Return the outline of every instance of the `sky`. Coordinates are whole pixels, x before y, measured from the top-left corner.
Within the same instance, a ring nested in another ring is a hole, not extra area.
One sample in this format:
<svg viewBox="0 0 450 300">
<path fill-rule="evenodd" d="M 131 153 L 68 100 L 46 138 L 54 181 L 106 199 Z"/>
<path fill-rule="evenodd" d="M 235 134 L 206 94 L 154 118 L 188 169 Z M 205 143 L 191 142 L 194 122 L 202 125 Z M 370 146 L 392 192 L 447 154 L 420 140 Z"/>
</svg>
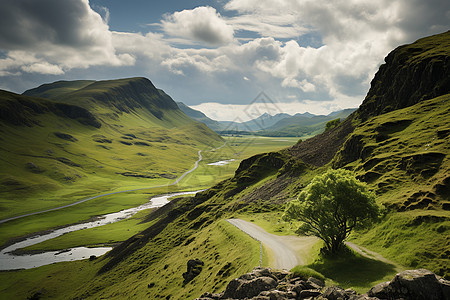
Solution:
<svg viewBox="0 0 450 300">
<path fill-rule="evenodd" d="M 303 113 L 326 114 L 341 109 L 359 106 L 370 86 L 370 81 L 388 53 L 400 45 L 412 42 L 422 37 L 450 30 L 450 1 L 446 0 L 216 0 L 209 1 L 191 0 L 161 1 L 143 0 L 0 0 L 0 88 L 18 93 L 45 83 L 61 80 L 91 79 L 100 80 L 142 76 L 151 80 L 155 86 L 162 89 L 176 101 L 180 101 L 216 120 L 247 120 L 261 113 Z"/>
</svg>

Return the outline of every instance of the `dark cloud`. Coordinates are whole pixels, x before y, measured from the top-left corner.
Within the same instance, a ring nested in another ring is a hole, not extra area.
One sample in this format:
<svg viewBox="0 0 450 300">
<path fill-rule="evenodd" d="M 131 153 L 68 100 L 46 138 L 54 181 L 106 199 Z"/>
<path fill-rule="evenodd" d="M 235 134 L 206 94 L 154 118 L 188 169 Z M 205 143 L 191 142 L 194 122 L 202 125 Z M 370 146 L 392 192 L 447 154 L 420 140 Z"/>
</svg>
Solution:
<svg viewBox="0 0 450 300">
<path fill-rule="evenodd" d="M 96 42 L 95 35 L 86 34 L 85 27 L 92 26 L 94 21 L 97 27 L 101 21 L 101 17 L 92 13 L 87 1 L 73 0 L 6 0 L 2 0 L 0 11 L 0 48 L 10 50 L 21 50 L 36 46 L 46 42 L 57 45 L 80 47 L 88 46 Z M 93 19 L 98 18 L 97 23 Z"/>
<path fill-rule="evenodd" d="M 402 17 L 397 26 L 405 33 L 405 38 L 406 42 L 412 42 L 419 38 L 446 31 L 450 29 L 450 1 L 444 0 L 429 0 L 425 1 L 421 0 L 411 0 L 405 1 L 401 13 Z"/>
</svg>

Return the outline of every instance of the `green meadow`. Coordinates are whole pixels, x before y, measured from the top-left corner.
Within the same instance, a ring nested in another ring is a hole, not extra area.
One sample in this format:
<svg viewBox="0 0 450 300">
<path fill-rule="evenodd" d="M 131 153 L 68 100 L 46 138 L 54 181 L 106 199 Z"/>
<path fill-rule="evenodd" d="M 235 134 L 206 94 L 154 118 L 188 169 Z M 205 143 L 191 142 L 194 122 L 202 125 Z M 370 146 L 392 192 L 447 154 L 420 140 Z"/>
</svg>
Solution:
<svg viewBox="0 0 450 300">
<path fill-rule="evenodd" d="M 297 140 L 293 138 L 270 138 L 235 137 L 226 139 L 228 143 L 223 147 L 213 151 L 209 148 L 204 149 L 202 153 L 203 159 L 195 171 L 188 175 L 176 185 L 170 185 L 175 179 L 160 181 L 151 180 L 145 185 L 142 179 L 128 182 L 122 182 L 123 186 L 115 188 L 111 191 L 118 191 L 146 187 L 147 189 L 111 195 L 98 198 L 64 209 L 45 213 L 7 222 L 1 225 L 5 229 L 0 232 L 1 245 L 10 239 L 36 232 L 79 222 L 94 216 L 115 212 L 120 210 L 138 206 L 149 201 L 151 197 L 161 194 L 182 191 L 193 191 L 208 188 L 227 178 L 231 177 L 242 159 L 252 155 L 266 151 L 275 151 L 293 144 Z M 125 240 L 145 228 L 149 224 L 139 224 L 139 216 L 146 213 L 141 212 L 129 220 L 121 221 L 117 223 L 70 233 L 54 239 L 33 246 L 25 250 L 34 250 L 65 249 L 71 247 L 87 245 L 112 244 Z M 232 162 L 221 166 L 207 165 L 211 163 L 229 159 L 236 159 Z M 185 162 L 189 169 L 194 167 L 194 162 L 198 159 L 198 155 L 192 157 L 190 163 Z M 79 192 L 84 198 L 97 194 L 87 194 L 91 190 Z M 162 187 L 150 188 L 159 185 L 167 185 Z M 37 208 L 39 203 L 35 203 Z"/>
</svg>

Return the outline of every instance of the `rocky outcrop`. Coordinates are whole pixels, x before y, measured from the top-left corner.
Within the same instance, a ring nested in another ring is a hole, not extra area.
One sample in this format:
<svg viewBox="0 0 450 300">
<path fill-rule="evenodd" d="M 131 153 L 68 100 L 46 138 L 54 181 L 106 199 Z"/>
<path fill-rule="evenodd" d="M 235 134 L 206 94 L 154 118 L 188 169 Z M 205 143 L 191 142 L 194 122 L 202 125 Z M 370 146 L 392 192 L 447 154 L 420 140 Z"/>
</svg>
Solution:
<svg viewBox="0 0 450 300">
<path fill-rule="evenodd" d="M 450 281 L 448 281 L 438 277 L 433 273 L 424 269 L 420 269 L 416 270 L 410 270 L 404 271 L 396 275 L 392 281 L 378 284 L 368 292 L 368 296 L 375 297 L 382 299 L 404 299 L 419 300 L 424 299 L 431 300 L 450 299 Z"/>
<path fill-rule="evenodd" d="M 449 51 L 450 41 L 450 30 L 444 33 L 420 39 L 414 43 L 398 47 L 385 58 L 385 64 L 381 65 L 379 69 L 371 83 L 371 87 L 364 101 L 358 111 L 360 118 L 364 121 L 371 117 L 413 105 L 421 101 L 434 98 L 446 94 L 450 92 L 450 55 Z"/>
<path fill-rule="evenodd" d="M 321 280 L 311 277 L 307 279 L 296 276 L 292 273 L 284 271 L 278 271 L 265 268 L 255 268 L 252 272 L 243 275 L 229 283 L 224 292 L 214 294 L 210 293 L 206 293 L 195 300 L 218 300 L 225 299 L 230 300 L 237 299 L 260 300 L 316 299 L 319 300 L 369 300 L 386 299 L 431 300 L 450 300 L 450 282 L 439 277 L 427 270 L 422 269 L 416 270 L 407 270 L 396 275 L 392 281 L 379 284 L 371 289 L 368 293 L 361 295 L 350 289 L 345 289 L 335 286 L 326 286 Z"/>
</svg>

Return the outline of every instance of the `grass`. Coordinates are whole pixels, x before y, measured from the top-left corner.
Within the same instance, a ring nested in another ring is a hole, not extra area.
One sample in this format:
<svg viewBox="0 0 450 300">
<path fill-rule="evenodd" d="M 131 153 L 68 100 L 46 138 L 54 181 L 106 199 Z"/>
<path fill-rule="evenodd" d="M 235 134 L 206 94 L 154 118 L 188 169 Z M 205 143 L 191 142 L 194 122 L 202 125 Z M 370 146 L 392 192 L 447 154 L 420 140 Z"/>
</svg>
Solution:
<svg viewBox="0 0 450 300">
<path fill-rule="evenodd" d="M 450 250 L 450 241 L 447 234 L 450 220 L 450 213 L 444 207 L 449 204 L 448 192 L 442 191 L 447 188 L 445 183 L 450 173 L 450 165 L 448 136 L 439 133 L 448 131 L 448 123 L 450 95 L 446 95 L 421 102 L 411 107 L 394 111 L 375 117 L 360 125 L 352 135 L 360 137 L 361 141 L 359 146 L 366 155 L 343 167 L 354 170 L 355 174 L 367 182 L 377 195 L 377 202 L 386 206 L 390 214 L 379 223 L 368 230 L 357 232 L 353 235 L 354 241 L 371 249 L 394 261 L 411 268 L 426 268 L 449 279 L 450 274 L 448 254 Z M 345 148 L 334 159 L 340 160 L 346 153 Z"/>
<path fill-rule="evenodd" d="M 308 267 L 299 265 L 291 269 L 292 270 L 289 271 L 293 273 L 292 277 L 299 277 L 303 279 L 303 280 L 307 280 L 309 277 L 313 277 L 321 280 L 324 281 L 326 280 L 326 277 L 322 274 Z"/>
<path fill-rule="evenodd" d="M 153 195 L 161 194 L 183 190 L 195 190 L 209 187 L 224 179 L 233 175 L 240 158 L 231 164 L 223 166 L 207 166 L 208 163 L 231 158 L 230 154 L 242 149 L 238 145 L 247 144 L 253 141 L 246 138 L 238 138 L 235 146 L 227 146 L 215 151 L 208 151 L 208 147 L 203 152 L 204 160 L 196 171 L 188 175 L 176 186 L 145 190 L 108 196 L 89 201 L 60 211 L 56 211 L 29 217 L 22 219 L 8 222 L 2 225 L 3 229 L 0 233 L 0 244 L 5 243 L 9 239 L 60 226 L 77 222 L 88 219 L 93 216 L 105 214 L 140 205 L 146 202 Z M 135 228 L 130 227 L 130 231 L 119 223 L 93 229 L 91 230 L 97 234 L 91 235 L 89 229 L 86 233 L 89 243 L 93 245 L 109 242 L 111 240 L 115 242 L 124 240 L 137 230 L 143 229 L 140 225 Z M 91 182 L 87 183 L 84 191 L 74 187 L 72 190 L 62 190 L 51 193 L 41 195 L 42 200 L 47 204 L 46 208 L 56 205 L 61 205 L 60 198 L 80 199 L 94 195 L 99 191 L 89 186 L 94 185 L 101 188 L 105 178 L 101 178 L 97 181 L 90 177 Z M 60 242 L 60 249 L 64 249 L 66 245 L 82 245 L 85 239 L 84 232 L 72 233 L 59 237 L 56 241 L 48 241 L 41 245 L 35 245 L 32 249 L 48 249 L 56 246 Z M 277 138 L 257 139 L 268 144 L 259 143 L 247 148 L 247 154 L 253 154 L 259 150 L 276 149 L 282 146 L 277 144 Z M 137 180 L 121 181 L 122 188 L 116 188 L 108 191 L 115 191 L 127 188 L 139 188 L 152 185 L 152 180 L 144 179 L 149 183 L 139 184 Z M 29 199 L 26 203 L 34 205 L 37 211 L 41 209 L 40 202 Z M 112 234 L 107 234 L 108 226 L 112 226 L 117 237 L 109 238 Z M 174 180 L 157 181 L 153 180 L 154 185 L 167 183 Z M 194 157 L 187 168 L 192 168 L 197 157 Z M 119 228 L 123 228 L 125 232 L 118 234 Z M 12 206 L 18 201 L 11 201 Z M 103 239 L 100 234 L 106 234 Z M 4 206 L 8 202 L 3 200 Z M 282 145 L 289 143 L 285 141 Z M 109 187 L 104 186 L 105 190 Z"/>
<path fill-rule="evenodd" d="M 136 298 L 164 299 L 169 295 L 174 299 L 188 299 L 198 297 L 205 291 L 219 291 L 223 290 L 230 278 L 236 277 L 250 270 L 259 264 L 259 244 L 254 240 L 227 222 L 223 220 L 214 223 L 191 236 L 190 243 L 171 249 L 159 259 L 153 262 L 152 267 L 129 273 L 124 279 L 117 282 L 115 278 L 122 278 L 117 273 L 130 272 L 128 268 L 120 267 L 106 276 L 99 276 L 95 274 L 103 263 L 100 259 L 91 262 L 86 260 L 68 263 L 60 263 L 33 269 L 9 272 L 0 272 L 0 293 L 9 299 L 23 299 L 39 291 L 43 291 L 43 297 L 55 299 L 68 299 L 83 295 L 90 299 L 98 299 L 104 297 L 109 299 Z M 199 258 L 205 263 L 203 270 L 198 277 L 184 286 L 182 273 L 186 271 L 186 266 L 188 259 Z M 157 244 L 149 244 L 145 251 L 140 253 L 151 259 L 153 249 Z M 140 261 L 131 261 L 130 264 L 136 266 Z M 263 265 L 267 263 L 267 256 L 264 255 Z M 153 284 L 153 288 L 148 288 L 149 283 Z M 101 279 L 94 284 L 93 279 Z"/>
<path fill-rule="evenodd" d="M 196 297 L 207 291 L 219 292 L 223 290 L 228 282 L 229 278 L 237 277 L 259 265 L 259 244 L 255 241 L 227 222 L 222 220 L 215 224 L 206 228 L 197 234 L 193 236 L 194 241 L 184 247 L 178 247 L 170 252 L 153 267 L 157 271 L 148 280 L 156 285 L 149 291 L 145 286 L 136 288 L 131 286 L 118 294 L 116 288 L 101 296 L 108 297 L 113 294 L 118 298 L 132 291 L 137 298 L 149 297 L 155 299 L 169 295 L 174 299 L 190 299 Z M 191 282 L 183 286 L 181 273 L 185 271 L 187 259 L 200 258 L 205 264 L 200 275 Z M 267 265 L 266 255 L 262 265 Z M 168 268 L 164 269 L 167 264 Z"/>
<path fill-rule="evenodd" d="M 448 254 L 450 249 L 450 238 L 447 234 L 450 228 L 450 221 L 446 212 L 410 211 L 412 212 L 393 213 L 387 216 L 384 221 L 367 230 L 354 233 L 351 240 L 380 253 L 387 258 L 395 261 L 405 266 L 412 268 L 425 268 L 441 274 L 448 278 L 450 261 Z"/>
<path fill-rule="evenodd" d="M 93 228 L 71 232 L 50 240 L 28 247 L 22 249 L 20 250 L 27 251 L 33 250 L 44 251 L 61 250 L 71 248 L 84 246 L 89 247 L 95 247 L 101 245 L 113 245 L 128 239 L 149 227 L 152 223 L 146 223 L 142 222 L 150 211 L 144 210 L 139 212 L 131 218 L 122 221 Z"/>
<path fill-rule="evenodd" d="M 306 265 L 297 266 L 291 270 L 295 275 L 306 279 L 312 276 L 322 280 L 326 281 L 328 285 L 338 285 L 344 288 L 351 288 L 361 293 L 365 293 L 373 286 L 381 282 L 391 280 L 397 272 L 396 266 L 377 260 L 364 257 L 357 253 L 351 250 L 338 257 L 324 257 L 320 255 L 320 249 L 322 246 L 322 242 L 317 242 L 301 257 L 305 257 Z M 238 217 L 256 224 L 272 234 L 281 235 L 295 235 L 294 229 L 295 225 L 281 221 L 282 212 L 278 211 L 271 212 L 254 214 L 241 214 L 236 217 Z M 367 238 L 367 240 L 375 241 L 385 234 L 379 232 Z"/>
<path fill-rule="evenodd" d="M 362 256 L 350 250 L 335 257 L 327 257 L 319 256 L 313 263 L 305 266 L 321 274 L 327 278 L 331 279 L 333 284 L 336 284 L 345 289 L 350 288 L 360 293 L 365 293 L 372 287 L 378 283 L 391 280 L 396 273 L 395 266 L 376 260 L 370 259 Z"/>
<path fill-rule="evenodd" d="M 49 265 L 33 269 L 9 272 L 0 272 L 0 294 L 3 299 L 27 299 L 37 293 L 42 293 L 42 297 L 54 299 L 71 299 L 71 294 L 82 285 L 85 284 L 94 277 L 98 269 L 99 261 L 94 261 L 82 260 L 84 261 L 66 262 Z"/>
</svg>

